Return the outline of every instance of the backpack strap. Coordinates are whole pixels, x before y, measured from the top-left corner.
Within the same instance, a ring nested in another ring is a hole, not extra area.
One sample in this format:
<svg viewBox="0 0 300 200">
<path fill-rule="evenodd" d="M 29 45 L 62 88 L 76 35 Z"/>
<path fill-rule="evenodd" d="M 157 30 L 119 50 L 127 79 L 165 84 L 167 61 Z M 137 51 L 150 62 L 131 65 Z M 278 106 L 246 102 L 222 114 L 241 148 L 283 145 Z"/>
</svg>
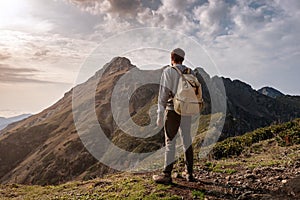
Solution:
<svg viewBox="0 0 300 200">
<path fill-rule="evenodd" d="M 182 75 L 181 69 L 180 71 L 176 66 L 174 66 L 172 65 L 171 67 L 175 69 L 179 74 L 181 77 Z"/>
<path fill-rule="evenodd" d="M 191 74 L 191 69 L 189 68 L 187 68 L 187 74 Z"/>
<path fill-rule="evenodd" d="M 171 68 L 174 68 L 183 79 L 184 79 L 183 75 L 181 71 L 182 70 L 180 70 L 175 66 L 171 65 Z M 169 96 L 172 98 L 174 98 L 175 94 L 174 96 L 170 90 Z"/>
</svg>

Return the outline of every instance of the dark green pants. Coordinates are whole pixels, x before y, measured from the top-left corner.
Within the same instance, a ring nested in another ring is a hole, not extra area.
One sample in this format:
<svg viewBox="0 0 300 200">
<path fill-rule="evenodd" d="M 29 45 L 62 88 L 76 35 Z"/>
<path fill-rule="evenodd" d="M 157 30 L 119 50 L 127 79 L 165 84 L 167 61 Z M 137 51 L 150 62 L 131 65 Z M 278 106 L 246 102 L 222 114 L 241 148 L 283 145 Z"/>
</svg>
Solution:
<svg viewBox="0 0 300 200">
<path fill-rule="evenodd" d="M 165 161 L 164 170 L 163 172 L 167 174 L 171 174 L 175 160 L 176 144 L 177 133 L 179 129 L 181 140 L 182 138 L 183 149 L 185 153 L 185 163 L 188 174 L 192 174 L 193 172 L 193 152 L 191 134 L 191 117 L 181 116 L 174 111 L 172 110 L 167 110 L 165 124 L 165 139 L 166 137 L 165 144 L 166 142 Z"/>
</svg>

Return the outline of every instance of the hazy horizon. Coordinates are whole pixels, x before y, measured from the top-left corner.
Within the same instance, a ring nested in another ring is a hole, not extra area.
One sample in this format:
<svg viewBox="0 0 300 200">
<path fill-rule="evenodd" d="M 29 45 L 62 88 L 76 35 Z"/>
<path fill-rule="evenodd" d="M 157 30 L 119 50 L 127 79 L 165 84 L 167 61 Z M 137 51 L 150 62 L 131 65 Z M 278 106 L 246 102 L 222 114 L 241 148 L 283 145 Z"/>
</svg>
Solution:
<svg viewBox="0 0 300 200">
<path fill-rule="evenodd" d="M 193 39 L 202 46 L 214 62 L 218 69 L 216 73 L 203 66 L 206 71 L 212 76 L 217 75 L 240 80 L 249 84 L 256 90 L 269 85 L 285 94 L 300 95 L 299 78 L 300 43 L 298 37 L 300 29 L 297 25 L 300 21 L 300 1 L 294 0 L 287 1 L 279 0 L 270 1 L 266 0 L 257 1 L 229 0 L 189 0 L 185 1 L 177 0 L 125 0 L 121 1 L 111 0 L 50 0 L 46 2 L 38 0 L 12 0 L 0 2 L 0 90 L 1 94 L 0 107 L 0 117 L 9 117 L 27 113 L 35 114 L 50 106 L 63 97 L 64 93 L 71 89 L 74 85 L 81 66 L 90 53 L 100 44 L 112 36 L 129 30 L 146 27 L 158 27 L 162 29 L 169 29 L 177 31 Z M 169 63 L 168 54 L 162 56 L 154 52 L 151 56 L 157 57 L 156 63 L 164 65 Z M 144 65 L 143 56 L 140 52 L 139 56 L 128 56 L 137 67 Z M 118 44 L 111 43 L 111 49 L 119 48 Z M 106 56 L 112 58 L 117 55 L 108 52 Z M 187 49 L 187 55 L 192 54 L 192 49 Z M 158 43 L 162 43 L 159 38 L 155 38 Z M 138 43 L 143 41 L 133 41 Z"/>
</svg>

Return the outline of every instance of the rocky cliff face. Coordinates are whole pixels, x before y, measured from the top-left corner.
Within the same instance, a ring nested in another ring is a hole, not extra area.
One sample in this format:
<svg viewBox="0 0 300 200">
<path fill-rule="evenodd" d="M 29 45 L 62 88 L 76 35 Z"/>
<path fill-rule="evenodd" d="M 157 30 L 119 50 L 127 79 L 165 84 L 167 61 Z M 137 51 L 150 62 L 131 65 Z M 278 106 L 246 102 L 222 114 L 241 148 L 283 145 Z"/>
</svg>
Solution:
<svg viewBox="0 0 300 200">
<path fill-rule="evenodd" d="M 206 105 L 203 114 L 207 114 L 211 113 L 211 96 L 215 96 L 215 104 L 220 104 L 219 100 L 226 99 L 227 109 L 224 128 L 220 137 L 220 140 L 231 137 L 243 134 L 246 132 L 254 130 L 260 127 L 264 127 L 274 123 L 289 121 L 300 116 L 300 98 L 296 96 L 281 95 L 277 95 L 277 98 L 270 97 L 255 90 L 249 85 L 238 80 L 232 80 L 228 78 L 218 77 L 214 77 L 210 78 L 208 74 L 201 68 L 197 68 L 196 73 L 199 80 L 202 84 L 203 91 L 203 95 Z M 224 83 L 225 93 L 223 92 L 218 84 L 222 82 Z M 279 94 L 278 90 L 277 94 Z"/>
<path fill-rule="evenodd" d="M 87 123 L 91 119 L 88 112 L 85 116 L 84 112 L 90 105 L 95 100 L 95 109 L 98 121 L 102 129 L 108 138 L 121 148 L 133 152 L 146 152 L 154 150 L 161 146 L 162 140 L 158 135 L 144 139 L 131 136 L 123 132 L 118 126 L 112 114 L 112 107 L 116 110 L 123 108 L 122 104 L 112 104 L 113 92 L 117 92 L 118 98 L 123 99 L 130 89 L 133 95 L 125 97 L 129 100 L 128 111 L 134 122 L 141 126 L 149 124 L 150 118 L 148 113 L 157 98 L 159 85 L 153 83 L 141 86 L 137 82 L 137 77 L 150 83 L 150 78 L 155 77 L 160 78 L 161 70 L 150 71 L 143 73 L 126 58 L 116 57 L 86 82 L 79 85 L 68 92 L 56 103 L 40 113 L 32 116 L 3 130 L 0 139 L 0 152 L 6 152 L 0 154 L 1 165 L 0 170 L 0 182 L 11 182 L 37 184 L 55 184 L 76 179 L 88 179 L 115 171 L 100 163 L 86 150 L 79 137 L 75 125 L 72 110 L 72 97 L 74 90 L 78 90 L 79 105 L 83 113 L 82 117 Z M 217 77 L 210 78 L 208 74 L 201 68 L 196 68 L 195 72 L 203 87 L 203 94 L 206 104 L 203 114 L 210 115 L 212 101 L 217 105 L 222 97 L 227 99 L 227 109 L 225 125 L 221 139 L 245 133 L 258 127 L 265 126 L 277 121 L 285 121 L 300 116 L 300 105 L 291 105 L 282 100 L 274 99 L 259 93 L 243 82 Z M 224 81 L 226 96 L 218 96 L 223 94 L 219 86 L 220 81 Z M 117 83 L 126 75 L 127 81 L 119 85 L 117 91 L 113 90 Z M 208 87 L 217 98 L 211 101 Z M 96 84 L 94 96 L 87 92 Z M 298 102 L 299 98 L 294 97 L 289 100 Z M 93 129 L 93 123 L 86 129 Z M 134 72 L 132 76 L 129 71 Z"/>
<path fill-rule="evenodd" d="M 229 79 L 223 79 L 226 90 L 228 110 L 224 130 L 223 138 L 230 136 L 240 135 L 248 131 L 251 131 L 260 127 L 267 126 L 273 123 L 278 123 L 288 121 L 300 116 L 300 107 L 297 105 L 287 104 L 280 100 L 262 94 L 252 89 L 251 86 L 237 80 L 232 81 Z"/>
</svg>

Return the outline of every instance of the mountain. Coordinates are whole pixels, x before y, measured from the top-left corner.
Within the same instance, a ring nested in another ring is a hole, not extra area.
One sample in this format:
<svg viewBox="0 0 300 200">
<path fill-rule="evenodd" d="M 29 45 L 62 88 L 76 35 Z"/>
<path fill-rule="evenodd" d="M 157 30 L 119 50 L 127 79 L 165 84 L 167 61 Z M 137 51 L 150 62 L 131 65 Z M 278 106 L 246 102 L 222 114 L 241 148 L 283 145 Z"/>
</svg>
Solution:
<svg viewBox="0 0 300 200">
<path fill-rule="evenodd" d="M 23 114 L 21 115 L 20 115 L 8 118 L 0 117 L 0 131 L 6 127 L 8 125 L 14 122 L 16 122 L 24 119 L 32 115 L 30 114 Z"/>
<path fill-rule="evenodd" d="M 14 124 L 4 129 L 0 138 L 0 152 L 6 152 L 0 154 L 0 183 L 18 183 L 46 185 L 51 184 L 57 184 L 73 180 L 85 180 L 102 176 L 116 171 L 100 163 L 83 145 L 84 139 L 94 135 L 95 140 L 103 140 L 107 138 L 118 148 L 132 152 L 141 152 L 145 153 L 154 151 L 160 148 L 163 142 L 159 134 L 150 137 L 152 130 L 144 130 L 142 127 L 150 123 L 150 117 L 148 113 L 153 111 L 152 107 L 157 101 L 159 85 L 151 82 L 154 76 L 159 82 L 162 69 L 151 71 L 142 71 L 132 64 L 127 58 L 117 56 L 85 82 L 76 86 L 66 93 L 58 102 L 41 112 Z M 248 131 L 274 123 L 289 120 L 300 116 L 300 106 L 296 104 L 291 105 L 281 100 L 268 97 L 254 90 L 247 84 L 240 81 L 216 76 L 211 78 L 202 68 L 196 68 L 195 72 L 203 87 L 203 94 L 205 102 L 205 108 L 203 112 L 203 117 L 208 119 L 219 112 L 210 105 L 227 105 L 227 111 L 221 115 L 225 118 L 225 125 L 220 140 L 243 134 Z M 84 143 L 97 152 L 100 158 L 109 157 L 115 158 L 113 165 L 126 165 L 128 158 L 122 153 L 113 156 L 109 154 L 112 146 L 105 144 L 101 146 L 95 145 L 97 141 L 88 144 Z M 127 134 L 133 132 L 127 124 L 131 120 L 141 127 L 139 133 L 146 137 L 145 139 Z M 203 130 L 208 127 L 207 120 L 201 121 Z M 105 135 L 99 137 L 99 124 Z M 124 102 L 115 104 L 121 100 L 129 101 L 128 107 Z M 143 85 L 138 85 L 141 80 L 149 84 Z M 72 105 L 72 100 L 76 96 L 77 102 Z M 294 96 L 290 101 L 299 101 Z M 79 121 L 85 122 L 82 124 L 74 124 Z M 128 97 L 128 90 L 133 94 Z M 223 81 L 225 88 L 220 87 Z M 121 118 L 121 123 L 115 122 Z M 127 112 L 120 112 L 125 108 Z M 225 104 L 221 99 L 226 99 Z M 118 127 L 120 123 L 124 127 Z M 211 100 L 212 94 L 215 98 Z M 119 101 L 114 101 L 115 97 Z"/>
<path fill-rule="evenodd" d="M 251 88 L 251 86 L 238 80 L 232 81 L 228 79 L 224 79 L 224 83 L 226 90 L 228 110 L 227 111 L 226 120 L 225 124 L 224 131 L 232 135 L 227 136 L 239 135 L 248 131 L 254 130 L 260 127 L 264 127 L 269 125 L 273 123 L 277 123 L 289 121 L 300 116 L 300 109 L 299 105 L 293 104 L 288 104 L 276 98 L 276 99 L 263 95 Z M 227 137 L 223 134 L 224 138 Z"/>
<path fill-rule="evenodd" d="M 107 64 L 90 79 L 67 92 L 58 102 L 43 111 L 9 127 L 3 130 L 0 139 L 0 152 L 6 152 L 0 154 L 1 165 L 0 168 L 0 182 L 14 182 L 32 184 L 55 184 L 76 179 L 89 179 L 95 177 L 100 177 L 107 173 L 115 171 L 100 163 L 87 151 L 77 133 L 73 118 L 72 107 L 72 98 L 73 90 L 78 90 L 80 105 L 84 112 L 89 103 L 95 100 L 95 105 L 98 121 L 108 138 L 113 138 L 114 134 L 120 138 L 121 131 L 115 132 L 116 126 L 112 116 L 111 103 L 112 89 L 123 75 L 130 70 L 135 70 L 137 74 L 141 71 L 129 62 L 129 60 L 125 58 L 117 57 Z M 138 88 L 131 98 L 129 108 L 131 115 L 133 115 L 143 108 L 145 102 L 155 98 L 155 96 L 158 92 L 158 86 L 150 85 Z M 160 76 L 161 70 L 150 71 L 147 77 L 140 77 L 143 79 L 153 76 Z M 91 125 L 90 130 L 95 129 L 88 112 L 86 117 L 86 123 Z M 90 95 L 90 91 L 93 85 L 96 85 L 96 97 Z M 127 91 L 127 86 L 123 85 L 121 89 Z M 102 79 L 98 82 L 99 76 L 102 74 Z"/>
<path fill-rule="evenodd" d="M 186 182 L 181 174 L 184 164 L 184 160 L 180 159 L 175 163 L 173 178 L 174 184 L 170 185 L 155 184 L 151 178 L 154 173 L 123 173 L 109 174 L 102 178 L 97 178 L 86 181 L 73 181 L 63 184 L 55 186 L 22 185 L 18 184 L 10 184 L 0 185 L 1 195 L 2 199 L 28 199 L 32 200 L 49 199 L 179 199 L 207 199 L 230 200 L 240 199 L 259 200 L 263 199 L 282 200 L 300 199 L 300 118 L 290 122 L 263 128 L 247 133 L 242 136 L 233 137 L 217 143 L 214 147 L 213 156 L 220 159 L 195 159 L 195 172 L 196 182 Z M 199 149 L 196 149 L 195 155 L 199 154 Z"/>
<path fill-rule="evenodd" d="M 267 126 L 273 123 L 277 123 L 289 121 L 300 116 L 300 96 L 290 96 L 286 95 L 280 96 L 276 99 L 262 94 L 254 89 L 249 85 L 239 80 L 232 80 L 228 78 L 220 77 L 215 76 L 211 78 L 202 68 L 197 68 L 196 71 L 197 77 L 202 84 L 204 100 L 206 104 L 206 107 L 203 113 L 208 114 L 212 113 L 210 96 L 214 96 L 214 105 L 219 105 L 221 104 L 220 100 L 226 100 L 227 109 L 225 119 L 225 123 L 219 140 L 223 140 L 227 138 L 243 134 L 246 132 L 254 130 L 258 128 Z M 225 92 L 220 90 L 220 83 L 224 83 Z"/>
<path fill-rule="evenodd" d="M 260 89 L 259 88 L 258 92 L 267 96 L 272 97 L 270 98 L 275 98 L 279 97 L 284 96 L 284 94 L 277 90 L 271 87 L 264 87 Z"/>
</svg>

